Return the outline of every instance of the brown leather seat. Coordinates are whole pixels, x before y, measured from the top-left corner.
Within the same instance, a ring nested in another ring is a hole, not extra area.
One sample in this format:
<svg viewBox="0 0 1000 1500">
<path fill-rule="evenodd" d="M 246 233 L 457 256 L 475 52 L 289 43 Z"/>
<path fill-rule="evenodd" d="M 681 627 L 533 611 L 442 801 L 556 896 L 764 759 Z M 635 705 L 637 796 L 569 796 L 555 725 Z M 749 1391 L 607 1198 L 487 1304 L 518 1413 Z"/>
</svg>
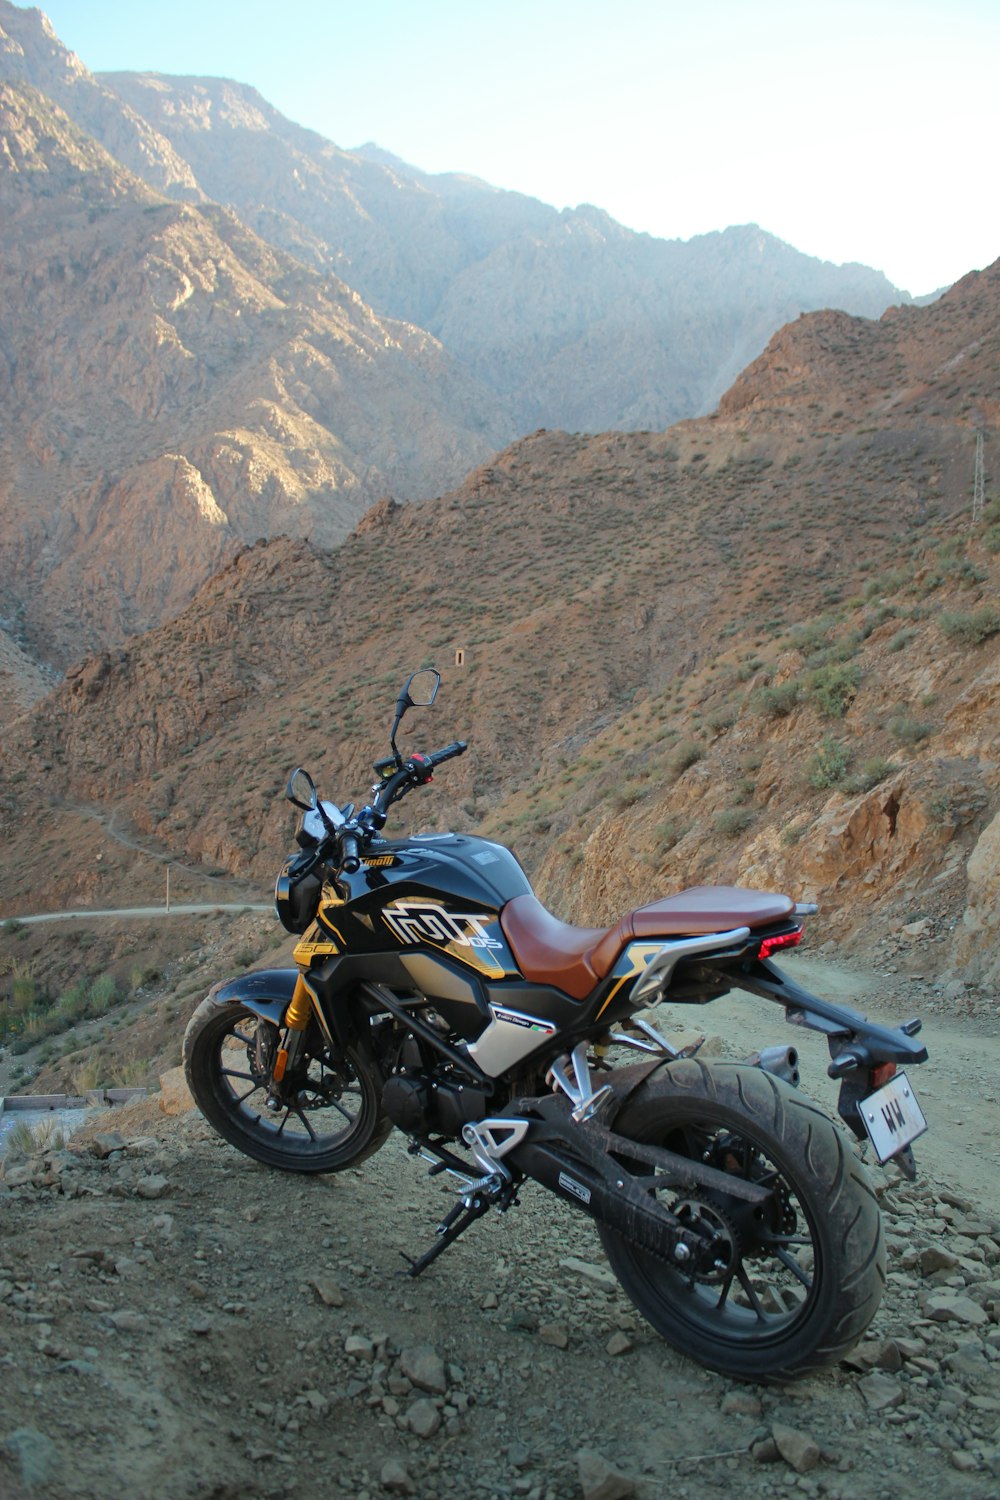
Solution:
<svg viewBox="0 0 1000 1500">
<path fill-rule="evenodd" d="M 630 941 L 708 934 L 745 926 L 753 930 L 792 915 L 795 903 L 785 895 L 733 887 L 696 887 L 629 912 L 611 929 L 579 928 L 555 918 L 534 895 L 519 896 L 507 903 L 500 915 L 501 926 L 524 977 L 533 982 L 555 986 L 576 999 L 584 999 L 597 982 L 608 975 Z"/>
<path fill-rule="evenodd" d="M 532 982 L 551 985 L 579 1000 L 585 999 L 601 976 L 590 965 L 586 957 L 598 941 L 605 937 L 605 928 L 579 928 L 563 922 L 551 914 L 534 895 L 526 894 L 514 898 L 503 907 L 500 916 L 501 926 L 523 976 Z"/>
</svg>

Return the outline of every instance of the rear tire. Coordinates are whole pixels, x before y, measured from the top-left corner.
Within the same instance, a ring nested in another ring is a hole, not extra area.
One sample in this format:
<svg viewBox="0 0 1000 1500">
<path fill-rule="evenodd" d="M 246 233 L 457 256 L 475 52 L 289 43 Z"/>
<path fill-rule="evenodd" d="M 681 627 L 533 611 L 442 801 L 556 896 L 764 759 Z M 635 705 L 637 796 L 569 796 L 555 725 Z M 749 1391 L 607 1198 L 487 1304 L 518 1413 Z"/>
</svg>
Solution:
<svg viewBox="0 0 1000 1500">
<path fill-rule="evenodd" d="M 199 1109 L 217 1132 L 243 1153 L 267 1165 L 300 1173 L 334 1172 L 358 1164 L 381 1147 L 392 1126 L 381 1108 L 381 1081 L 369 1053 L 354 1045 L 338 1056 L 324 1045 L 315 1021 L 310 1022 L 290 1104 L 274 1113 L 266 1108 L 271 1071 L 280 1036 L 279 1028 L 238 1003 L 220 1003 L 209 995 L 192 1015 L 184 1037 L 183 1058 L 188 1084 Z"/>
<path fill-rule="evenodd" d="M 684 1273 L 674 1261 L 635 1247 L 614 1230 L 598 1227 L 613 1271 L 638 1310 L 673 1346 L 710 1368 L 744 1379 L 786 1381 L 841 1359 L 860 1338 L 878 1309 L 885 1283 L 885 1253 L 878 1205 L 864 1169 L 843 1133 L 818 1108 L 779 1079 L 757 1068 L 689 1060 L 667 1066 L 642 1085 L 622 1108 L 612 1125 L 617 1134 L 676 1151 L 775 1189 L 773 1209 L 767 1213 L 714 1190 L 685 1191 L 648 1187 L 663 1207 L 707 1222 L 727 1243 L 717 1271 L 699 1278 Z M 639 1176 L 649 1174 L 650 1167 L 623 1159 L 622 1166 Z"/>
</svg>

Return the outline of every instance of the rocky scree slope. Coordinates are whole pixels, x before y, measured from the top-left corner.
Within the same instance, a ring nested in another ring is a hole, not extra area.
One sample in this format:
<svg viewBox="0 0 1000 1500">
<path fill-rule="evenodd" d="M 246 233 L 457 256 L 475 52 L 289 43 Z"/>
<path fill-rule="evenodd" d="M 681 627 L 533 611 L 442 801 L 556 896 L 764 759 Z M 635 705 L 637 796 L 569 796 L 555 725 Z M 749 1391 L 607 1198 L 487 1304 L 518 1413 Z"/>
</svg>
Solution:
<svg viewBox="0 0 1000 1500">
<path fill-rule="evenodd" d="M 304 761 L 329 793 L 355 797 L 367 784 L 401 676 L 425 659 L 445 667 L 464 651 L 434 712 L 407 721 L 407 740 L 427 744 L 466 734 L 474 749 L 406 807 L 406 820 L 478 828 L 511 842 L 559 914 L 588 924 L 613 920 L 621 909 L 688 882 L 730 881 L 785 888 L 822 903 L 821 940 L 861 944 L 917 922 L 911 967 L 962 970 L 985 984 L 995 978 L 998 644 L 996 507 L 969 526 L 976 429 L 995 443 L 1000 267 L 966 279 L 935 305 L 868 326 L 819 314 L 787 329 L 720 413 L 655 435 L 537 433 L 473 473 L 460 489 L 418 507 L 378 506 L 334 553 L 283 540 L 242 552 L 172 624 L 79 665 L 56 694 L 5 736 L 4 827 L 13 854 L 30 836 L 26 808 L 56 784 L 69 800 L 100 802 L 185 856 L 269 882 L 291 825 L 280 795 L 289 767 Z M 139 896 L 150 877 L 140 858 L 102 844 L 105 853 L 36 878 L 14 862 L 0 889 L 8 913 L 56 899 L 105 905 L 116 886 Z M 824 386 L 800 377 L 820 351 L 830 370 Z"/>
<path fill-rule="evenodd" d="M 117 1490 L 148 1488 L 170 1500 L 232 1496 L 367 1500 L 386 1493 L 452 1500 L 479 1493 L 494 1500 L 576 1500 L 726 1493 L 773 1495 L 775 1485 L 831 1500 L 903 1490 L 920 1500 L 988 1500 L 1000 1476 L 1000 1217 L 989 1193 L 977 1204 L 946 1187 L 879 1176 L 891 1261 L 886 1297 L 867 1338 L 841 1366 L 784 1390 L 734 1384 L 676 1355 L 639 1320 L 609 1274 L 588 1221 L 530 1188 L 514 1213 L 478 1225 L 416 1284 L 400 1279 L 399 1248 L 420 1249 L 452 1195 L 415 1170 L 396 1137 L 360 1171 L 312 1179 L 266 1172 L 211 1136 L 197 1114 L 164 1117 L 154 1095 L 56 1148 L 6 1162 L 0 1182 L 0 1300 L 5 1398 L 0 1430 L 0 1482 L 10 1499 L 87 1500 Z M 184 1106 L 171 1087 L 161 1098 L 170 1111 Z"/>
</svg>

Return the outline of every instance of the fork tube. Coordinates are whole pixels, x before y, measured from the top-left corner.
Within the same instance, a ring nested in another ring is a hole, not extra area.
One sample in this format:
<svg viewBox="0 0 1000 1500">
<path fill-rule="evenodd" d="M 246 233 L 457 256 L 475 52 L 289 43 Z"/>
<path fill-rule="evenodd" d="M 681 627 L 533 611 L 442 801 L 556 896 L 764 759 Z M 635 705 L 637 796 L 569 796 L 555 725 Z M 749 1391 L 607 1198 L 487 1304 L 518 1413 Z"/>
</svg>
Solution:
<svg viewBox="0 0 1000 1500">
<path fill-rule="evenodd" d="M 304 1034 L 312 1013 L 312 998 L 300 971 L 284 1020 L 287 1029 L 285 1044 L 278 1050 L 272 1075 L 272 1084 L 280 1084 L 290 1063 L 294 1064 L 303 1042 Z"/>
</svg>

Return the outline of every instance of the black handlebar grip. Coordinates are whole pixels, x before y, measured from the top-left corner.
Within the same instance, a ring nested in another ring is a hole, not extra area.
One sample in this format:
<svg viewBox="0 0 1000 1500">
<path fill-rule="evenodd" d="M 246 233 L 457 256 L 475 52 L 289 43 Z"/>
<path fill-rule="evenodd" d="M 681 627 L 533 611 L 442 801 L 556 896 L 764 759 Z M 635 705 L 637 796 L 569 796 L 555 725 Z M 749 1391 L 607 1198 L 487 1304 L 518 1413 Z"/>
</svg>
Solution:
<svg viewBox="0 0 1000 1500">
<path fill-rule="evenodd" d="M 449 759 L 463 754 L 467 748 L 467 742 L 461 741 L 456 741 L 438 751 L 432 753 L 429 758 L 434 766 Z"/>
<path fill-rule="evenodd" d="M 360 868 L 361 863 L 359 855 L 357 839 L 352 835 L 344 835 L 341 840 L 341 849 L 342 855 L 341 866 L 343 871 L 348 874 L 356 873 Z"/>
</svg>

